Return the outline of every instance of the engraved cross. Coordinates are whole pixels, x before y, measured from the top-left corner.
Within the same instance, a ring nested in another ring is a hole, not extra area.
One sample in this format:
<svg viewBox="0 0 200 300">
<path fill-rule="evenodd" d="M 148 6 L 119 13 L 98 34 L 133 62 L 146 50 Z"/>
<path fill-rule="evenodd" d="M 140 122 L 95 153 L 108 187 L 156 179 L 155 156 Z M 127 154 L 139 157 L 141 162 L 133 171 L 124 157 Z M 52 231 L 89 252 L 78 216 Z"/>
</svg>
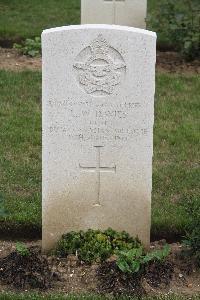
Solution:
<svg viewBox="0 0 200 300">
<path fill-rule="evenodd" d="M 79 165 L 80 168 L 82 172 L 89 172 L 96 173 L 96 177 L 97 193 L 97 199 L 95 204 L 93 205 L 96 206 L 101 206 L 100 201 L 101 180 L 101 173 L 108 173 L 106 172 L 112 173 L 116 173 L 116 166 L 112 167 L 107 167 L 103 166 L 102 168 L 101 163 L 101 148 L 104 146 L 94 146 L 96 149 L 96 166 L 87 167 Z"/>
</svg>

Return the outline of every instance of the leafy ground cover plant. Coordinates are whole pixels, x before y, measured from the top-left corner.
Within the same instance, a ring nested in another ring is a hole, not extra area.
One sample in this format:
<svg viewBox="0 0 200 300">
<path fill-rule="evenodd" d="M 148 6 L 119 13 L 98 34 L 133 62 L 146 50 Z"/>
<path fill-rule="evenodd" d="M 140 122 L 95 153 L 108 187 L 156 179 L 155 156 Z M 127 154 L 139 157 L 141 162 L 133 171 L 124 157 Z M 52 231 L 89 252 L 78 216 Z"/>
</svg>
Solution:
<svg viewBox="0 0 200 300">
<path fill-rule="evenodd" d="M 157 250 L 152 252 L 146 253 L 142 246 L 128 250 L 119 251 L 117 254 L 117 261 L 112 258 L 98 266 L 97 271 L 97 275 L 99 280 L 98 287 L 100 293 L 111 293 L 115 296 L 123 295 L 124 296 L 131 296 L 136 295 L 140 296 L 145 294 L 144 287 L 142 283 L 144 279 L 150 286 L 155 287 L 164 286 L 168 286 L 172 278 L 174 270 L 174 266 L 170 261 L 166 259 L 170 252 L 170 247 L 167 245 L 165 245 L 162 250 Z"/>
<path fill-rule="evenodd" d="M 186 59 L 191 60 L 196 58 L 200 58 L 200 4 L 199 0 L 183 0 L 179 1 L 169 0 L 164 1 L 159 1 L 157 5 L 157 9 L 152 12 L 151 13 L 148 18 L 148 25 L 158 32 L 158 37 L 163 36 L 170 42 L 172 46 L 182 54 Z"/>
<path fill-rule="evenodd" d="M 166 244 L 163 248 L 162 250 L 157 250 L 147 253 L 146 254 L 142 246 L 138 248 L 136 248 L 126 251 L 119 251 L 117 254 L 117 259 L 116 263 L 120 270 L 125 273 L 136 273 L 140 271 L 146 265 L 150 262 L 162 262 L 166 259 L 170 252 L 170 248 L 168 244 Z"/>
<path fill-rule="evenodd" d="M 141 244 L 138 239 L 134 239 L 130 237 L 128 233 L 124 232 L 117 232 L 109 228 L 105 231 L 95 230 L 88 229 L 85 233 L 84 231 L 74 232 L 70 232 L 63 235 L 56 248 L 55 253 L 60 256 L 64 257 L 70 254 L 78 255 L 79 259 L 87 263 L 90 263 L 96 261 L 104 261 L 117 251 L 122 250 L 129 250 L 133 248 L 140 248 Z"/>
<path fill-rule="evenodd" d="M 41 38 L 39 37 L 35 37 L 34 39 L 30 39 L 30 38 L 25 40 L 22 44 L 19 44 L 15 43 L 13 47 L 16 49 L 18 49 L 22 54 L 27 55 L 33 57 L 37 56 L 41 54 Z"/>
</svg>

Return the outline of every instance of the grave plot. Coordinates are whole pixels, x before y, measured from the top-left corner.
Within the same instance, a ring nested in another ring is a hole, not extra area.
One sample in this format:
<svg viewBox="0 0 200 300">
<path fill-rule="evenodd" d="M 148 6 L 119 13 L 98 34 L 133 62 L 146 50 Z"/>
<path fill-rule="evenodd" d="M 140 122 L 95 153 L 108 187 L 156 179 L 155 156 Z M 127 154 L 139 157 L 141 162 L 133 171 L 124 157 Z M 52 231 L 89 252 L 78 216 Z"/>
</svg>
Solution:
<svg viewBox="0 0 200 300">
<path fill-rule="evenodd" d="M 43 32 L 43 83 L 41 100 L 41 73 L 28 71 L 19 73 L 0 71 L 0 126 L 1 130 L 0 157 L 0 232 L 15 239 L 25 237 L 39 237 L 41 231 L 41 197 L 43 202 L 43 240 L 38 242 L 0 242 L 0 291 L 40 291 L 61 293 L 84 292 L 107 296 L 124 296 L 167 295 L 173 292 L 191 298 L 196 294 L 200 294 L 199 254 L 200 244 L 198 159 L 199 145 L 198 117 L 199 77 L 190 74 L 184 75 L 180 66 L 181 75 L 169 75 L 158 73 L 155 107 L 155 127 L 154 122 L 155 61 L 155 34 L 141 29 L 106 25 L 85 25 L 50 29 Z M 135 13 L 143 23 L 145 11 L 140 16 L 137 10 L 137 1 L 115 0 L 101 1 L 102 12 L 107 7 L 109 22 L 122 24 L 134 15 L 130 4 L 134 3 Z M 168 72 L 177 70 L 177 54 L 159 54 L 161 69 L 163 58 Z M 21 58 L 22 66 L 34 64 L 40 69 L 40 60 Z M 41 156 L 41 131 L 43 148 L 43 187 L 41 196 Z M 152 194 L 152 172 L 153 137 L 154 141 L 153 190 Z M 194 61 L 195 73 L 199 73 L 199 61 Z M 43 108 L 43 131 L 41 127 L 41 101 Z M 145 1 L 140 1 L 140 8 L 145 8 Z M 184 239 L 181 244 L 171 242 Z M 18 66 L 14 59 L 15 70 L 19 70 Z M 161 239 L 150 243 L 150 229 L 152 240 Z M 185 62 L 186 69 L 191 63 Z M 3 61 L 0 68 L 7 64 Z M 129 13 L 124 19 L 124 12 Z M 171 245 L 167 244 L 164 236 Z M 153 202 L 151 207 L 151 193 Z M 7 62 L 10 57 L 6 55 Z"/>
</svg>

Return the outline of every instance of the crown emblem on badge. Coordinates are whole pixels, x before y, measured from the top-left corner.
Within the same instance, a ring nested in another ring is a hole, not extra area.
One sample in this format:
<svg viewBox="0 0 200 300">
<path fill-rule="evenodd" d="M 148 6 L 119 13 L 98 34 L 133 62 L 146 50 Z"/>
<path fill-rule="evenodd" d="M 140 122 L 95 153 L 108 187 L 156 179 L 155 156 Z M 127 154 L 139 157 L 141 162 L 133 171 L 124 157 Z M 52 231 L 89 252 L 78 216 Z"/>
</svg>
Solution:
<svg viewBox="0 0 200 300">
<path fill-rule="evenodd" d="M 109 45 L 102 35 L 98 35 L 98 37 L 85 49 L 89 48 L 89 55 L 85 53 L 85 60 L 83 59 L 84 55 L 79 55 L 76 60 L 73 66 L 78 72 L 78 80 L 81 86 L 83 86 L 85 90 L 88 94 L 101 95 L 112 94 L 116 86 L 120 84 L 122 75 L 122 70 L 126 69 L 126 66 L 124 61 L 118 51 L 118 57 L 114 57 L 116 56 L 115 52 L 117 51 Z M 81 56 L 81 61 L 78 61 L 80 56 Z"/>
<path fill-rule="evenodd" d="M 104 36 L 100 35 L 91 43 L 90 48 L 92 53 L 98 55 L 98 54 L 100 55 L 104 54 L 104 55 L 108 54 L 109 50 L 109 46 L 107 42 L 103 37 Z"/>
</svg>

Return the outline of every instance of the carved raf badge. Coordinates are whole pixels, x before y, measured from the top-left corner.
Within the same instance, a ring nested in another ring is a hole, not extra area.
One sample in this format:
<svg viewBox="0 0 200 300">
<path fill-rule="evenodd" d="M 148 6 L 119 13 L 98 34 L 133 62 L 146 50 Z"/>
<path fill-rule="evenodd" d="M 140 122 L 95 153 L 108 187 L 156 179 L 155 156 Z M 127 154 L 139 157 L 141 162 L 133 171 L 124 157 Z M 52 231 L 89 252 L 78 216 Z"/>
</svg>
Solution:
<svg viewBox="0 0 200 300">
<path fill-rule="evenodd" d="M 100 96 L 112 94 L 116 86 L 120 84 L 125 73 L 126 69 L 126 65 L 120 53 L 115 49 L 109 45 L 102 35 L 98 35 L 98 37 L 94 40 L 92 42 L 89 47 L 87 47 L 80 52 L 76 59 L 76 61 L 73 66 L 77 72 L 77 79 L 79 83 L 85 90 L 89 94 Z"/>
</svg>

